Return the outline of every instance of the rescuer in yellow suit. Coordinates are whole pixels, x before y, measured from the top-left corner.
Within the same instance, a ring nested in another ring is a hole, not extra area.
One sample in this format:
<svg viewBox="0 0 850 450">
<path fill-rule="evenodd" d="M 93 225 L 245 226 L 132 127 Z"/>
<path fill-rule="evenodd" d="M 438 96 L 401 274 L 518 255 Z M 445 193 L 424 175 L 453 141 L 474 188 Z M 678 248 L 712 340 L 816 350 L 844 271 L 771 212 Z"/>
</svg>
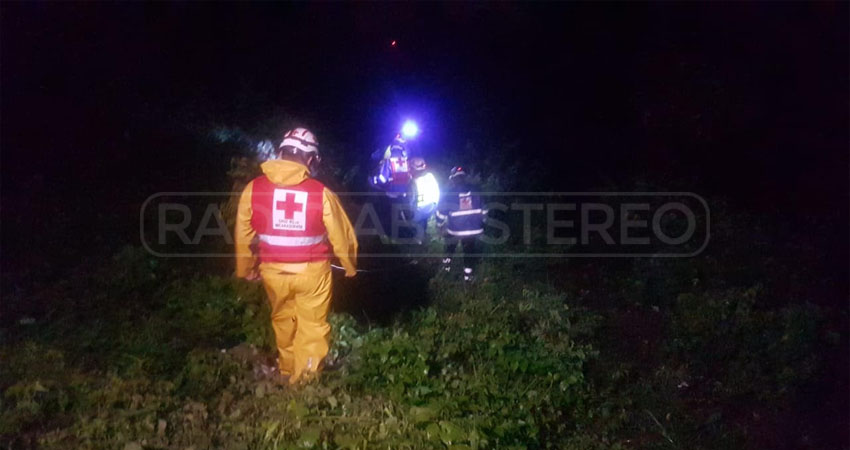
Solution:
<svg viewBox="0 0 850 450">
<path fill-rule="evenodd" d="M 261 163 L 263 175 L 252 180 L 245 188 L 240 198 L 235 229 L 236 276 L 252 280 L 262 279 L 271 307 L 271 319 L 279 355 L 278 360 L 281 376 L 292 384 L 317 375 L 329 350 L 330 326 L 327 321 L 331 297 L 331 249 L 345 270 L 345 277 L 354 277 L 356 273 L 357 242 L 355 232 L 336 195 L 309 175 L 319 161 L 318 144 L 312 132 L 302 128 L 297 128 L 288 132 L 279 146 L 276 159 Z"/>
</svg>

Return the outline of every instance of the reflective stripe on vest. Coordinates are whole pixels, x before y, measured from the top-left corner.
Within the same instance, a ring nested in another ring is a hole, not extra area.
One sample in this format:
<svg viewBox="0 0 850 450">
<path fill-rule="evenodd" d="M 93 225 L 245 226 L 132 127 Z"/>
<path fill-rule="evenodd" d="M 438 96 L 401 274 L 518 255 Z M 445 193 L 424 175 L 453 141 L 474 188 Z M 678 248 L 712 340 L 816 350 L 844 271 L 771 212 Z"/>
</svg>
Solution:
<svg viewBox="0 0 850 450">
<path fill-rule="evenodd" d="M 483 212 L 480 208 L 478 209 L 467 210 L 455 211 L 451 212 L 448 214 L 452 217 L 462 216 L 476 214 L 480 214 Z"/>
<path fill-rule="evenodd" d="M 450 229 L 446 230 L 450 235 L 455 236 L 468 236 L 475 235 L 483 233 L 483 229 L 479 229 L 462 231 L 454 231 Z"/>
<path fill-rule="evenodd" d="M 284 247 L 298 247 L 319 244 L 325 240 L 325 235 L 296 237 L 292 236 L 278 236 L 274 235 L 260 234 L 258 237 L 261 242 L 264 242 L 270 245 Z"/>
<path fill-rule="evenodd" d="M 429 172 L 414 179 L 417 197 L 416 202 L 416 207 L 421 208 L 432 204 L 434 205 L 438 204 L 440 200 L 440 189 L 435 177 Z"/>
</svg>

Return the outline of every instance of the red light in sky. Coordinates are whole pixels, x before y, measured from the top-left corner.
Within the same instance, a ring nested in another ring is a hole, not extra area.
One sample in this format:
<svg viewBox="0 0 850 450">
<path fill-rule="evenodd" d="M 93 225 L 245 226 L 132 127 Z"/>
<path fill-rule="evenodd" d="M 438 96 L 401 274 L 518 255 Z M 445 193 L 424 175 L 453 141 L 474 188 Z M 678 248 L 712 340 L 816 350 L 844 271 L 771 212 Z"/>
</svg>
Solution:
<svg viewBox="0 0 850 450">
<path fill-rule="evenodd" d="M 391 43 L 392 48 L 393 47 L 396 47 L 397 45 L 397 41 L 395 40 L 394 39 Z"/>
</svg>

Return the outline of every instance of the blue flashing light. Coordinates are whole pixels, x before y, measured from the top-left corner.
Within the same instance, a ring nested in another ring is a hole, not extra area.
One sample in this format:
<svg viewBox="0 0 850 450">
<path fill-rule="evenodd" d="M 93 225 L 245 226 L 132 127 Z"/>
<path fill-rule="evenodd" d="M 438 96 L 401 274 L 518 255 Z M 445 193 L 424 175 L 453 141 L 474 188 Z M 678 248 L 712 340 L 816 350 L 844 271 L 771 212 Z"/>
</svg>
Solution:
<svg viewBox="0 0 850 450">
<path fill-rule="evenodd" d="M 407 138 L 413 138 L 418 134 L 419 130 L 418 126 L 413 120 L 409 120 L 404 123 L 402 130 L 402 135 Z"/>
</svg>

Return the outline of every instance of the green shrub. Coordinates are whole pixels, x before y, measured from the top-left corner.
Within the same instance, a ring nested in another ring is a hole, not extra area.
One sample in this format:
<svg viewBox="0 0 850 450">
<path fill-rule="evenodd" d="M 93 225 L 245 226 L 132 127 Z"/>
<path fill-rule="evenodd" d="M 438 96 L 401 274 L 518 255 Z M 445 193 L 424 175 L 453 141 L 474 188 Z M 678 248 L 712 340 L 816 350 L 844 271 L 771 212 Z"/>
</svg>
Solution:
<svg viewBox="0 0 850 450">
<path fill-rule="evenodd" d="M 164 312 L 169 319 L 172 334 L 190 347 L 229 347 L 246 340 L 250 343 L 265 349 L 272 348 L 273 339 L 269 319 L 269 309 L 260 285 L 247 283 L 228 278 L 208 277 L 184 283 L 178 282 L 169 289 Z"/>
<path fill-rule="evenodd" d="M 723 406 L 743 400 L 765 408 L 783 405 L 816 374 L 820 311 L 808 305 L 769 301 L 760 288 L 706 289 L 710 264 L 648 261 L 606 264 L 593 295 L 608 302 L 599 312 L 616 317 L 618 300 L 630 311 L 646 309 L 658 319 L 657 344 L 647 364 L 607 348 L 619 336 L 606 318 L 581 306 L 589 301 L 552 291 L 552 280 L 569 293 L 577 292 L 575 280 L 568 279 L 576 264 L 553 265 L 545 261 L 488 261 L 480 267 L 478 284 L 468 287 L 442 273 L 430 280 L 430 307 L 400 314 L 392 325 L 366 329 L 349 315 L 331 314 L 333 341 L 328 361 L 332 368 L 318 381 L 292 390 L 255 376 L 249 363 L 222 349 L 243 343 L 270 354 L 275 351 L 267 301 L 261 284 L 211 276 L 182 279 L 179 272 L 151 262 L 146 254 L 127 248 L 99 268 L 49 287 L 41 294 L 67 299 L 43 325 L 11 328 L 0 348 L 0 447 L 81 448 L 436 448 L 563 448 L 567 449 L 636 448 L 740 448 L 746 444 L 746 427 L 732 421 Z M 563 279 L 549 280 L 556 270 L 565 270 Z"/>
<path fill-rule="evenodd" d="M 441 304 L 452 312 L 430 308 L 413 313 L 409 319 L 390 328 L 366 332 L 345 381 L 349 386 L 387 396 L 395 402 L 410 405 L 415 420 L 419 417 L 426 432 L 437 435 L 450 433 L 467 436 L 462 442 L 469 443 L 474 435 L 476 441 L 499 447 L 515 445 L 556 446 L 568 435 L 581 411 L 588 388 L 584 375 L 584 363 L 596 354 L 589 346 L 576 343 L 573 338 L 573 325 L 588 326 L 571 311 L 561 296 L 543 295 L 535 291 L 524 291 L 520 300 L 493 300 L 487 296 L 466 298 L 451 306 L 446 305 L 453 298 L 443 298 Z"/>
<path fill-rule="evenodd" d="M 704 379 L 714 392 L 722 397 L 735 396 L 749 396 L 764 401 L 775 401 L 811 378 L 816 369 L 815 347 L 817 340 L 819 313 L 812 305 L 792 305 L 777 309 L 763 309 L 759 304 L 761 288 L 753 287 L 748 289 L 732 289 L 716 293 L 684 294 L 679 297 L 671 316 L 672 332 L 671 349 L 678 358 L 689 363 L 694 376 Z"/>
</svg>

